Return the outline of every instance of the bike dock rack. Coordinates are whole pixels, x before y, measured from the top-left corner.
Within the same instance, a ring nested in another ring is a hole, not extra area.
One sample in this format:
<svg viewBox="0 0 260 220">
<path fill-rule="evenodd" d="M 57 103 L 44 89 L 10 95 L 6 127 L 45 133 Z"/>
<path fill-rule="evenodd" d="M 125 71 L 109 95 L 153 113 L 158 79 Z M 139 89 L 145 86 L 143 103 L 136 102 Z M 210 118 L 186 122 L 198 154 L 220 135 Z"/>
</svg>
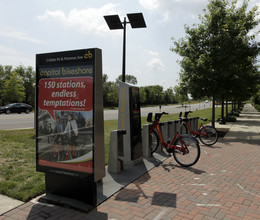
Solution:
<svg viewBox="0 0 260 220">
<path fill-rule="evenodd" d="M 174 120 L 176 121 L 169 121 L 168 124 L 168 133 L 167 140 L 170 140 L 168 139 L 172 140 L 176 132 L 178 132 L 177 126 L 178 122 L 178 120 Z"/>
<path fill-rule="evenodd" d="M 111 131 L 110 138 L 110 146 L 109 155 L 108 168 L 108 172 L 115 173 L 120 173 L 123 169 L 123 159 L 119 158 L 122 157 L 124 153 L 123 151 L 124 147 L 123 140 L 123 135 L 127 134 L 126 133 L 126 130 L 122 129 L 120 130 L 115 130 Z"/>
<path fill-rule="evenodd" d="M 195 118 L 190 118 L 190 122 L 192 130 L 196 131 L 198 128 L 198 121 L 199 117 L 193 117 Z"/>
<path fill-rule="evenodd" d="M 152 156 L 151 153 L 149 146 L 149 133 L 150 125 L 146 124 L 144 126 L 143 124 L 142 135 L 142 140 L 143 156 L 144 158 L 148 158 Z"/>
</svg>

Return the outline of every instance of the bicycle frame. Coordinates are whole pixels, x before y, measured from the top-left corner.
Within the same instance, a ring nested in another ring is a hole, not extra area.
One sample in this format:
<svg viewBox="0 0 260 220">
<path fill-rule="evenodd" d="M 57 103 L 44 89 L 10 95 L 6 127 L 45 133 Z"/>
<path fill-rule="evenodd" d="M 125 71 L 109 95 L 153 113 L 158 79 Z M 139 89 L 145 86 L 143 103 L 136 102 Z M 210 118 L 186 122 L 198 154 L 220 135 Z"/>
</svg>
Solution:
<svg viewBox="0 0 260 220">
<path fill-rule="evenodd" d="M 160 120 L 155 120 L 149 132 L 151 135 L 152 130 L 156 129 L 157 132 L 162 146 L 168 150 L 173 150 L 177 149 L 184 153 L 184 154 L 188 151 L 184 150 L 187 149 L 187 148 L 183 142 L 181 140 L 180 136 L 178 132 L 176 132 L 171 142 L 170 143 L 166 143 L 163 137 L 160 124 L 159 121 Z M 173 144 L 176 139 L 177 137 L 180 140 L 181 146 L 176 146 Z"/>
<path fill-rule="evenodd" d="M 197 136 L 201 135 L 204 136 L 209 136 L 207 131 L 205 129 L 205 132 L 200 132 L 200 130 L 204 127 L 203 124 L 200 124 L 200 125 L 197 131 L 193 131 L 189 122 L 188 119 L 185 119 L 183 120 L 184 122 L 187 126 L 190 133 Z"/>
</svg>

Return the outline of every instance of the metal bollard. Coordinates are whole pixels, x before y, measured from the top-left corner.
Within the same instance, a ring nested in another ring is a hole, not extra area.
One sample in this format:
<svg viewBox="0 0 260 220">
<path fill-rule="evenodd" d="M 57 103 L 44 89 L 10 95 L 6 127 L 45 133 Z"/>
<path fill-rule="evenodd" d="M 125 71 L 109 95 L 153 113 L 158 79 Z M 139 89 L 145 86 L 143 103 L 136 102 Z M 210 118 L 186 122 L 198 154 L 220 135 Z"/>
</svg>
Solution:
<svg viewBox="0 0 260 220">
<path fill-rule="evenodd" d="M 123 169 L 123 161 L 119 159 L 119 150 L 122 155 L 124 153 L 122 152 L 124 148 L 123 145 L 123 135 L 126 134 L 126 130 L 121 129 L 123 130 L 121 130 L 115 130 L 111 131 L 110 138 L 110 146 L 109 155 L 108 168 L 108 172 L 114 173 L 118 173 L 122 171 Z"/>
</svg>

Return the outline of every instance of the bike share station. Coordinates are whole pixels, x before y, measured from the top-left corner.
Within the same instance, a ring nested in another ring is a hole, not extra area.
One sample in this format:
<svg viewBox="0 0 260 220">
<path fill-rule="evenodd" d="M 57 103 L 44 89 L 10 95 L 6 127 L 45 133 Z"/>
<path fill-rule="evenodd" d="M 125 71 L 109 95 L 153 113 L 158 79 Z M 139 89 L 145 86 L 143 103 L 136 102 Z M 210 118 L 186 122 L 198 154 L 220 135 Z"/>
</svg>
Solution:
<svg viewBox="0 0 260 220">
<path fill-rule="evenodd" d="M 36 54 L 36 163 L 36 171 L 45 172 L 45 177 L 46 195 L 40 198 L 41 201 L 57 204 L 61 204 L 70 206 L 73 203 L 81 209 L 86 211 L 97 205 L 97 184 L 105 175 L 104 130 L 103 107 L 102 63 L 102 53 L 100 49 L 95 48 L 78 50 L 41 54 Z M 65 129 L 69 125 L 69 139 L 76 136 L 77 148 L 77 156 L 72 156 L 71 151 L 71 143 L 63 143 L 58 152 L 54 152 L 55 144 L 49 141 L 51 135 L 60 135 L 60 137 L 66 136 Z M 51 130 L 58 122 L 55 121 L 59 118 L 63 132 L 56 134 L 52 134 Z M 50 127 L 49 132 L 42 133 L 42 126 Z M 53 156 L 58 153 L 60 154 L 59 160 Z M 69 159 L 63 155 L 71 154 Z"/>
<path fill-rule="evenodd" d="M 125 83 L 125 68 L 123 64 L 123 82 L 119 82 L 119 96 L 118 129 L 110 133 L 110 145 L 108 166 L 105 166 L 104 123 L 103 110 L 102 52 L 99 48 L 39 54 L 36 55 L 36 111 L 35 116 L 36 120 L 36 171 L 45 172 L 46 195 L 40 197 L 38 201 L 72 207 L 87 212 L 148 171 L 168 158 L 168 154 L 161 153 L 159 148 L 157 154 L 151 155 L 149 147 L 149 125 L 145 125 L 141 129 L 141 114 L 139 88 Z M 166 140 L 177 132 L 181 122 L 173 121 L 164 123 L 162 134 Z M 135 22 L 135 17 L 144 18 L 139 14 L 128 14 L 132 27 L 140 27 Z M 61 138 L 66 136 L 69 141 L 65 142 L 50 142 L 52 135 Z M 58 125 L 63 130 L 59 133 L 53 133 L 54 129 Z M 122 25 L 118 17 L 108 16 Z M 71 154 L 73 143 L 74 139 L 74 154 Z M 124 19 L 124 31 L 126 24 Z"/>
</svg>

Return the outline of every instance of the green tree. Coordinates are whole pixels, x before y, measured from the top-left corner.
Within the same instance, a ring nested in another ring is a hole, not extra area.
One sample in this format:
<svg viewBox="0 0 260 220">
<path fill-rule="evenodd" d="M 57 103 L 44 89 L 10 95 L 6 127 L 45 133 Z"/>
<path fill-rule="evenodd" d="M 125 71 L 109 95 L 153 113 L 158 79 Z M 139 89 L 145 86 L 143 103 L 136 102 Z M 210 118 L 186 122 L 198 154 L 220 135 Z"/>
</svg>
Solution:
<svg viewBox="0 0 260 220">
<path fill-rule="evenodd" d="M 201 23 L 192 27 L 185 26 L 186 37 L 174 42 L 174 46 L 170 49 L 183 57 L 180 63 L 181 67 L 180 78 L 182 85 L 187 88 L 189 93 L 195 98 L 206 96 L 213 97 L 212 122 L 214 127 L 215 111 L 214 100 L 217 98 L 222 99 L 226 96 L 237 98 L 238 91 L 242 91 L 240 86 L 248 92 L 247 97 L 252 90 L 247 88 L 254 88 L 259 79 L 255 65 L 255 60 L 259 52 L 259 45 L 254 40 L 256 36 L 252 35 L 249 36 L 249 32 L 260 22 L 256 19 L 257 13 L 257 6 L 251 10 L 247 11 L 248 1 L 244 1 L 240 8 L 236 8 L 237 1 L 233 1 L 230 5 L 227 0 L 210 0 L 203 16 L 200 16 Z"/>
<path fill-rule="evenodd" d="M 181 85 L 176 85 L 174 88 L 174 89 L 176 100 L 178 103 L 182 103 L 182 106 L 184 102 L 188 100 L 188 96 L 186 87 L 185 87 Z"/>
<path fill-rule="evenodd" d="M 23 102 L 30 104 L 34 106 L 35 94 L 35 76 L 35 71 L 33 71 L 32 67 L 25 67 L 21 65 L 19 67 L 15 68 L 15 72 L 19 73 L 20 77 L 21 75 L 23 85 L 25 89 L 25 101 Z"/>
<path fill-rule="evenodd" d="M 176 102 L 174 94 L 174 92 L 173 88 L 168 88 L 164 93 L 164 100 L 165 104 L 172 104 Z"/>
<path fill-rule="evenodd" d="M 139 89 L 140 95 L 140 101 L 141 105 L 142 105 L 146 104 L 147 100 L 146 96 L 145 87 L 140 87 L 140 91 Z"/>
<path fill-rule="evenodd" d="M 24 100 L 25 96 L 25 89 L 22 83 L 22 79 L 17 72 L 13 71 L 10 75 L 9 78 L 5 79 L 4 82 L 3 89 L 2 98 L 5 103 L 20 102 L 21 102 Z"/>
<path fill-rule="evenodd" d="M 137 78 L 136 77 L 132 75 L 127 75 L 126 73 L 125 78 L 125 82 L 130 84 L 135 85 L 137 84 Z M 116 80 L 117 85 L 119 81 L 122 81 L 122 75 L 120 75 Z"/>
<path fill-rule="evenodd" d="M 109 81 L 108 79 L 108 75 L 106 74 L 104 74 L 102 78 L 103 78 L 103 98 L 104 106 L 107 107 L 113 107 L 111 108 L 118 106 L 118 84 L 114 82 Z"/>
<path fill-rule="evenodd" d="M 118 94 L 119 96 L 118 91 L 118 85 L 114 82 L 112 82 L 109 87 L 108 89 L 107 100 L 107 105 L 113 108 L 117 106 L 118 106 L 118 101 L 119 99 Z"/>
<path fill-rule="evenodd" d="M 8 78 L 12 71 L 12 66 L 4 66 L 0 65 L 0 105 L 4 105 L 5 104 L 3 99 L 2 97 L 4 82 L 5 79 Z"/>
</svg>

